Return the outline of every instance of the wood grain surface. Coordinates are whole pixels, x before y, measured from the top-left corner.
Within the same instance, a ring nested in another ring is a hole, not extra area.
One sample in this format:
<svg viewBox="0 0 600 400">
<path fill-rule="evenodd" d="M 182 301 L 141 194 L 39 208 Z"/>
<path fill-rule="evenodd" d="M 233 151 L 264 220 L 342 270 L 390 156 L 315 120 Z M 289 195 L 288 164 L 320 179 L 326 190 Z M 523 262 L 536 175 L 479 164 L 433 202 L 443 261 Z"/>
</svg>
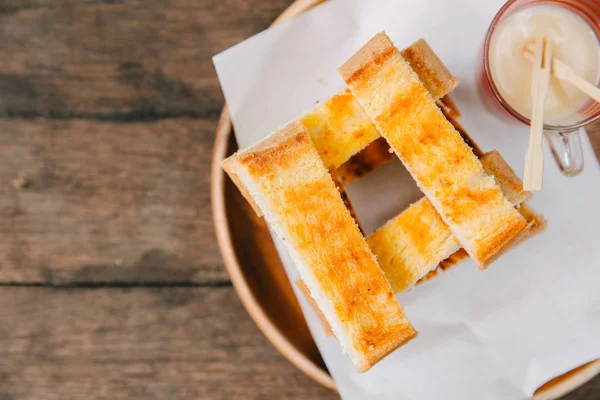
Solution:
<svg viewBox="0 0 600 400">
<path fill-rule="evenodd" d="M 38 119 L 34 120 L 0 119 L 0 180 L 6 183 L 0 201 L 0 223 L 4 237 L 0 242 L 0 279 L 5 282 L 44 282 L 54 284 L 66 284 L 74 282 L 149 282 L 164 281 L 209 283 L 227 281 L 213 232 L 208 187 L 208 172 L 214 135 L 214 123 L 201 119 L 177 118 L 146 122 L 119 123 L 99 121 Z M 26 179 L 25 188 L 9 183 L 20 178 Z"/>
<path fill-rule="evenodd" d="M 157 400 L 232 399 L 334 399 L 335 394 L 312 381 L 275 351 L 246 314 L 232 287 L 209 288 L 62 289 L 2 287 L 0 293 L 3 309 L 11 310 L 10 315 L 3 314 L 3 322 L 0 326 L 0 400 L 26 399 L 31 400 L 100 399 L 104 400 L 131 399 Z"/>
<path fill-rule="evenodd" d="M 0 191 L 0 223 L 7 228 L 0 230 L 0 282 L 17 282 L 63 284 L 98 282 L 225 282 L 227 277 L 220 260 L 210 216 L 209 189 L 210 158 L 218 114 L 223 105 L 223 98 L 210 57 L 263 29 L 291 2 L 287 0 L 117 1 L 11 0 L 0 2 Z"/>
<path fill-rule="evenodd" d="M 211 60 L 213 55 L 264 29 L 292 2 L 288 0 L 51 0 L 3 0 L 0 4 L 0 114 L 11 116 L 48 116 L 54 118 L 86 118 L 112 120 L 151 119 L 183 116 L 216 119 L 224 102 Z"/>
<path fill-rule="evenodd" d="M 36 399 L 328 399 L 338 397 L 310 380 L 284 359 L 259 332 L 239 302 L 222 265 L 212 227 L 209 194 L 209 167 L 217 118 L 224 101 L 210 57 L 265 28 L 292 0 L 0 0 L 0 255 L 0 294 L 2 322 L 0 326 L 0 400 Z M 569 400 L 600 398 L 600 377 L 565 398 Z M 600 154 L 600 125 L 590 131 L 596 152 Z"/>
</svg>

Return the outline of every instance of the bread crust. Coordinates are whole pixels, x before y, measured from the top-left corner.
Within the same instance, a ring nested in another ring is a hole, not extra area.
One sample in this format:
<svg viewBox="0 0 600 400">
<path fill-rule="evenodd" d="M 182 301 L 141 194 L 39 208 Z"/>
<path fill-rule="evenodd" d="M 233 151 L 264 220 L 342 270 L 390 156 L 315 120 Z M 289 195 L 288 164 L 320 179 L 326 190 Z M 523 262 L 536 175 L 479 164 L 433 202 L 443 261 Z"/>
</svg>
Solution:
<svg viewBox="0 0 600 400">
<path fill-rule="evenodd" d="M 445 65 L 425 40 L 421 37 L 409 47 L 401 51 L 402 57 L 409 63 L 411 67 L 417 74 L 419 79 L 434 99 L 439 99 L 452 110 L 457 110 L 454 104 L 451 100 L 443 99 L 459 85 L 459 80 L 451 74 Z M 461 116 L 457 111 L 456 117 Z"/>
<path fill-rule="evenodd" d="M 500 188 L 490 176 L 486 174 L 481 163 L 451 124 L 443 115 L 417 76 L 383 32 L 372 39 L 343 65 L 338 69 L 354 95 L 393 149 L 469 254 L 481 268 L 485 267 L 487 260 L 517 236 L 528 229 L 527 223 L 504 196 Z"/>
<path fill-rule="evenodd" d="M 256 204 L 252 198 L 252 197 L 237 175 L 231 169 L 231 163 L 226 160 L 225 159 L 221 164 L 222 167 L 239 190 L 248 203 L 250 204 L 253 210 L 257 215 L 259 217 L 263 217 L 262 212 Z"/>
</svg>

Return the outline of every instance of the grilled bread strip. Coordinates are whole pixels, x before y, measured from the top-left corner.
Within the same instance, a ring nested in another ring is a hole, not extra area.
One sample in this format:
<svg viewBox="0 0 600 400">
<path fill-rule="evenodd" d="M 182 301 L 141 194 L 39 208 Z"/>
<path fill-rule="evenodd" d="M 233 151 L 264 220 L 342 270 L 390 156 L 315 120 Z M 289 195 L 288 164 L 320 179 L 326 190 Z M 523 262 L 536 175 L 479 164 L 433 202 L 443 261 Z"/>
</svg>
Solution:
<svg viewBox="0 0 600 400">
<path fill-rule="evenodd" d="M 460 250 L 461 246 L 458 240 L 433 206 L 429 199 L 425 197 L 412 205 L 372 234 L 367 241 L 395 292 L 408 290 L 419 280 L 435 269 L 444 261 Z M 514 206 L 518 206 L 531 197 L 531 193 L 523 191 L 521 182 L 514 172 L 498 152 L 493 151 L 484 155 L 481 160 L 486 172 L 494 176 L 505 195 Z"/>
<path fill-rule="evenodd" d="M 506 198 L 492 177 L 486 174 L 481 163 L 448 120 L 444 116 L 413 70 L 384 33 L 380 33 L 372 39 L 340 68 L 340 73 L 354 95 L 430 201 L 465 249 L 481 268 L 485 268 L 487 262 L 497 252 L 529 228 L 526 221 Z"/>
<path fill-rule="evenodd" d="M 324 163 L 328 169 L 336 169 L 381 136 L 369 117 L 348 90 L 344 90 L 322 103 L 317 104 L 313 109 L 302 117 L 301 121 L 307 128 Z M 420 39 L 402 52 L 427 89 L 435 99 L 441 98 L 449 93 L 458 85 L 459 81 L 453 77 L 425 40 Z"/>
<path fill-rule="evenodd" d="M 378 361 L 417 334 L 406 318 L 373 254 L 345 206 L 306 129 L 302 124 L 295 121 L 252 147 L 234 154 L 223 162 L 223 167 L 236 182 L 242 185 L 262 212 L 268 224 L 282 241 L 313 298 L 345 350 L 350 356 L 359 371 L 366 371 Z"/>
<path fill-rule="evenodd" d="M 431 279 L 439 275 L 443 272 L 457 265 L 463 261 L 469 258 L 468 253 L 462 248 L 454 253 L 449 257 L 441 262 L 434 270 L 432 270 L 425 276 L 416 282 L 416 286 Z"/>
</svg>

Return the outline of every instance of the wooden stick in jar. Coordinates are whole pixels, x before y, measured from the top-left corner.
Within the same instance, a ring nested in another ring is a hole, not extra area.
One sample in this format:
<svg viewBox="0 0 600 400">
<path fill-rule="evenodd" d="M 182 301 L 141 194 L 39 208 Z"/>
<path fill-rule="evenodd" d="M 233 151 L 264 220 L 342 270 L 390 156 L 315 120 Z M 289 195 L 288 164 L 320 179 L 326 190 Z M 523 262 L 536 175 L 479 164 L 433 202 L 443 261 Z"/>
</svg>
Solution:
<svg viewBox="0 0 600 400">
<path fill-rule="evenodd" d="M 552 75 L 561 80 L 566 81 L 572 84 L 584 93 L 596 101 L 600 103 L 600 89 L 580 76 L 567 64 L 557 57 L 552 57 Z M 529 44 L 526 48 L 526 55 L 529 60 L 533 59 L 534 44 Z"/>
<path fill-rule="evenodd" d="M 533 106 L 531 122 L 529 148 L 526 156 L 525 169 L 523 183 L 523 189 L 529 191 L 538 191 L 542 189 L 543 166 L 542 138 L 543 130 L 544 108 L 545 101 L 548 93 L 549 87 L 552 53 L 552 43 L 546 38 L 539 38 L 535 41 L 532 87 Z"/>
</svg>

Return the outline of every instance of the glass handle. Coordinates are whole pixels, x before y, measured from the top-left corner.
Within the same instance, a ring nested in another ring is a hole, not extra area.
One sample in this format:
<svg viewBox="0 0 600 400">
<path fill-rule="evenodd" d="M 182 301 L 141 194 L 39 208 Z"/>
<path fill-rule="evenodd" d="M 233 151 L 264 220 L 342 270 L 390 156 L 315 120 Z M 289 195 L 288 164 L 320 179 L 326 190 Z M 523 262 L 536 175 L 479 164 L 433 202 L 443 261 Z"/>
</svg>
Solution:
<svg viewBox="0 0 600 400">
<path fill-rule="evenodd" d="M 579 130 L 564 132 L 549 131 L 547 129 L 544 133 L 550 146 L 553 156 L 561 171 L 564 175 L 572 177 L 577 175 L 582 171 L 584 166 L 583 153 L 580 134 Z"/>
</svg>

